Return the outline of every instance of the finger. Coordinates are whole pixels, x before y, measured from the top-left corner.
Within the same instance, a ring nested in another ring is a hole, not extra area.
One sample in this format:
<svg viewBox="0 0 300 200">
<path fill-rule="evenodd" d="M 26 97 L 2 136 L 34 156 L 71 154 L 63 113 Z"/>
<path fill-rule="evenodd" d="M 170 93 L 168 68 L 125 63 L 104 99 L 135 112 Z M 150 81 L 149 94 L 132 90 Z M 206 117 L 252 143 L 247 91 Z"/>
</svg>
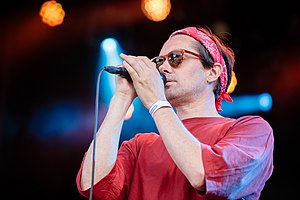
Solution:
<svg viewBox="0 0 300 200">
<path fill-rule="evenodd" d="M 144 56 L 139 56 L 139 57 L 141 60 L 143 66 L 145 66 L 145 68 L 152 69 L 150 70 L 155 69 L 156 69 L 156 67 L 155 63 L 151 61 L 148 57 Z"/>
<path fill-rule="evenodd" d="M 140 55 L 139 57 L 135 56 L 128 55 L 122 54 L 120 54 L 120 57 L 124 59 L 138 74 L 142 73 L 145 68 L 145 65 L 143 61 L 142 62 Z"/>
<path fill-rule="evenodd" d="M 156 74 L 158 76 L 159 73 L 155 65 L 148 57 L 144 56 L 131 56 L 123 54 L 120 54 L 120 55 L 124 60 L 124 67 L 126 68 L 132 79 L 136 79 L 136 78 L 140 80 L 143 76 L 143 79 L 152 74 Z"/>
<path fill-rule="evenodd" d="M 134 68 L 125 60 L 124 59 L 123 63 L 122 63 L 125 68 L 128 72 L 131 78 L 131 79 L 135 79 L 138 78 L 138 74 Z"/>
</svg>

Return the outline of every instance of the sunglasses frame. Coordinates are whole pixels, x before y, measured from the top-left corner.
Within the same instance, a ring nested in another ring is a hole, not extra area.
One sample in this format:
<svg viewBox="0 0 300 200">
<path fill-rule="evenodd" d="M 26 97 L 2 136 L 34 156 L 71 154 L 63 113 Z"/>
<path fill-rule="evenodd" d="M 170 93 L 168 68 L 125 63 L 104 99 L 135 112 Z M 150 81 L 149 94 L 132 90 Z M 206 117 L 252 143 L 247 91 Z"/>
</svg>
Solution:
<svg viewBox="0 0 300 200">
<path fill-rule="evenodd" d="M 185 53 L 196 56 L 198 58 L 201 60 L 204 58 L 200 55 L 191 51 L 184 49 L 177 49 L 175 50 L 170 51 L 167 55 L 157 56 L 151 59 L 151 61 L 155 63 L 157 68 L 160 66 L 167 60 L 170 66 L 173 66 L 171 67 L 176 68 L 183 62 L 184 58 L 184 53 Z M 180 62 L 176 65 L 175 66 L 172 62 L 172 58 L 171 55 L 175 52 L 180 52 L 181 54 L 181 58 Z M 161 64 L 156 64 L 159 62 L 155 62 L 155 59 L 162 59 Z"/>
</svg>

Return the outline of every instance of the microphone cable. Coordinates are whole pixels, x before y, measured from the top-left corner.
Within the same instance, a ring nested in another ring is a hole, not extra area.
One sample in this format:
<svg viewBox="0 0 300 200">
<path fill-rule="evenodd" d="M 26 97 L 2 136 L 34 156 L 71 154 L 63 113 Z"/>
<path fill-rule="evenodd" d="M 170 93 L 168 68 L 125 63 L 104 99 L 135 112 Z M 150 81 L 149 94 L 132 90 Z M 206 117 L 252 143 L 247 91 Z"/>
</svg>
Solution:
<svg viewBox="0 0 300 200">
<path fill-rule="evenodd" d="M 92 167 L 91 182 L 90 193 L 89 200 L 92 200 L 93 191 L 94 181 L 95 166 L 96 154 L 96 139 L 98 128 L 98 116 L 99 98 L 99 89 L 101 77 L 102 71 L 103 73 L 104 68 L 102 68 L 99 73 L 98 75 L 96 88 L 95 105 L 95 121 L 94 125 L 93 142 L 94 140 L 93 147 L 92 163 Z"/>
</svg>

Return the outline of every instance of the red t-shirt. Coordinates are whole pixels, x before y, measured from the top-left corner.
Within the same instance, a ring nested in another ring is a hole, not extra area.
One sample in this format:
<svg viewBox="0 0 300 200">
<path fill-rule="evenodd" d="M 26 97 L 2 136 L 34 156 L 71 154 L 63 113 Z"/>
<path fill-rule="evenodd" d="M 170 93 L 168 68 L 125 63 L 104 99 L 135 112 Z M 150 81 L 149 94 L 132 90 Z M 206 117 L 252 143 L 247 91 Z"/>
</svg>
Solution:
<svg viewBox="0 0 300 200">
<path fill-rule="evenodd" d="M 192 187 L 187 179 L 175 164 L 171 158 L 160 136 L 155 133 L 144 133 L 136 134 L 134 138 L 123 142 L 119 149 L 116 164 L 108 175 L 94 185 L 93 192 L 93 199 L 110 200 L 120 199 L 133 200 L 183 200 L 206 199 L 259 199 L 260 194 L 266 182 L 272 174 L 273 168 L 273 151 L 274 145 L 273 130 L 265 120 L 258 116 L 246 116 L 237 119 L 227 118 L 194 118 L 182 120 L 185 126 L 202 144 L 202 154 L 206 178 L 206 190 L 205 194 L 200 194 L 196 189 Z M 83 191 L 80 186 L 80 179 L 82 171 L 82 165 L 76 179 L 78 190 L 84 197 L 89 197 L 89 190 Z"/>
</svg>

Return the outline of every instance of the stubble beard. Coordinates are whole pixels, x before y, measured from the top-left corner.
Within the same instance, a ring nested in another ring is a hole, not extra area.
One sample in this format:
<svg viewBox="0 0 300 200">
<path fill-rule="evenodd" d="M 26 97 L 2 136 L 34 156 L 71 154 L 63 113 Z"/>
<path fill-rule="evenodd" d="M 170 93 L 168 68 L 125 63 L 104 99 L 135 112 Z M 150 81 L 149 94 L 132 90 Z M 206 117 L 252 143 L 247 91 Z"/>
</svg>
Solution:
<svg viewBox="0 0 300 200">
<path fill-rule="evenodd" d="M 184 89 L 183 89 L 178 86 L 174 86 L 176 87 L 167 87 L 166 90 L 166 96 L 167 100 L 171 103 L 171 105 L 176 107 L 178 105 L 183 103 L 184 99 L 185 97 L 186 99 L 186 94 L 184 93 Z"/>
<path fill-rule="evenodd" d="M 201 93 L 200 91 L 201 89 L 194 85 L 190 90 L 183 88 L 178 85 L 171 87 L 166 87 L 166 92 L 165 92 L 167 100 L 173 105 L 171 106 L 175 106 L 175 107 L 179 105 L 188 104 L 188 103 L 193 101 L 196 97 L 196 99 L 200 98 Z"/>
</svg>

